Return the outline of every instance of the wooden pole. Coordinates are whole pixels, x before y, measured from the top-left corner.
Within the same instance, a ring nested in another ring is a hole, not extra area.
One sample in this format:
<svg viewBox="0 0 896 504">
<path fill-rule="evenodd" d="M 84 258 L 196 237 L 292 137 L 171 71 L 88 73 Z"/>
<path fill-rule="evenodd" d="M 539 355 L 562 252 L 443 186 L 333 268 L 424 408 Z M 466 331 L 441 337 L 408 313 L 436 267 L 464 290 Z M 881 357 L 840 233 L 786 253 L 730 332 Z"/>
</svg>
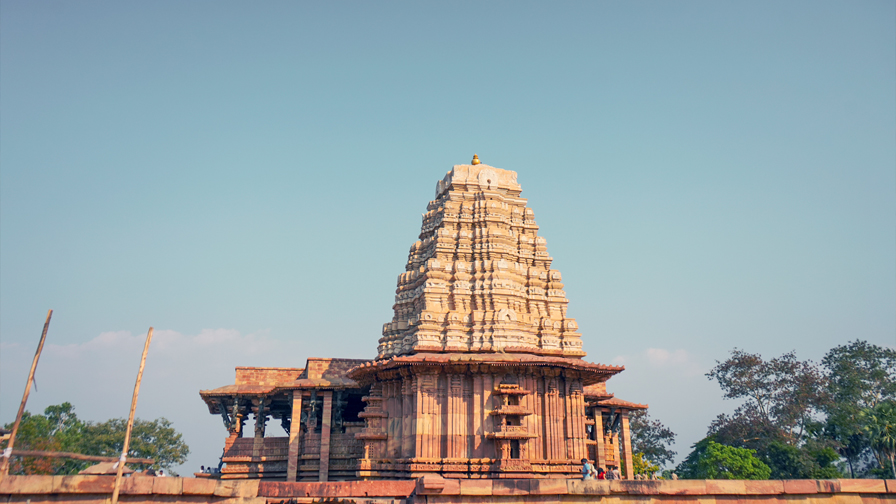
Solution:
<svg viewBox="0 0 896 504">
<path fill-rule="evenodd" d="M 35 457 L 64 458 L 78 460 L 100 462 L 113 462 L 120 459 L 116 457 L 86 455 L 70 452 L 43 451 L 32 450 L 12 450 L 12 457 Z M 126 462 L 137 464 L 153 464 L 155 459 L 143 458 L 138 458 L 128 457 Z"/>
<path fill-rule="evenodd" d="M 121 457 L 120 456 L 112 497 L 112 504 L 117 504 L 119 495 L 121 480 L 125 463 L 127 459 L 132 428 L 133 426 L 137 401 L 148 350 L 152 338 L 153 328 L 150 326 L 143 351 L 140 365 L 134 389 Z"/>
<path fill-rule="evenodd" d="M 53 311 L 51 308 L 48 313 L 37 350 L 34 357 L 30 370 L 24 393 L 10 437 L 7 446 L 0 459 L 0 482 L 8 474 L 10 458 L 11 457 L 15 439 L 25 408 L 30 392 L 39 358 L 42 351 Z"/>
</svg>

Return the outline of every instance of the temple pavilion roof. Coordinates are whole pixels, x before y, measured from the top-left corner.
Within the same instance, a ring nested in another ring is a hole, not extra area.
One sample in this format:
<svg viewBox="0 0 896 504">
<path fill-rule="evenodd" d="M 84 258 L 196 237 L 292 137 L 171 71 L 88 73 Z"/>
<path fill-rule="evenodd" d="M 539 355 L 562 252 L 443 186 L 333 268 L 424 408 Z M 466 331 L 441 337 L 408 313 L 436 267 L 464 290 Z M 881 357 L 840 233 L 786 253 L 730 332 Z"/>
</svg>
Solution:
<svg viewBox="0 0 896 504">
<path fill-rule="evenodd" d="M 610 377 L 624 370 L 624 366 L 616 366 L 592 363 L 580 359 L 516 353 L 419 353 L 408 355 L 400 355 L 372 361 L 368 361 L 349 371 L 348 375 L 357 380 L 362 381 L 368 376 L 379 371 L 384 371 L 409 366 L 436 366 L 474 364 L 488 365 L 498 367 L 512 367 L 516 366 L 535 367 L 548 367 L 563 368 L 581 372 L 586 375 L 585 383 L 594 383 L 606 381 Z"/>
</svg>

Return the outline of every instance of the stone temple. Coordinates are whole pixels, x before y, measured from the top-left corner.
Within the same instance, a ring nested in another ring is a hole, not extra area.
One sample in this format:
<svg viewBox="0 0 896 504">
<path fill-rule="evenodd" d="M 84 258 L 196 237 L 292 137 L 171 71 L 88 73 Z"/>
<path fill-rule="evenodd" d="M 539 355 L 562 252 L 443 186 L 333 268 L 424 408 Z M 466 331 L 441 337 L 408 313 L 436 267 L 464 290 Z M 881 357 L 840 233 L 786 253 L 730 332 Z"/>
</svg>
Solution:
<svg viewBox="0 0 896 504">
<path fill-rule="evenodd" d="M 632 479 L 632 455 L 629 428 L 629 413 L 647 406 L 623 401 L 607 392 L 606 381 L 625 368 L 587 362 L 577 323 L 567 316 L 567 301 L 560 272 L 551 268 L 552 260 L 519 185 L 516 173 L 482 164 L 475 155 L 471 164 L 454 166 L 436 186 L 435 197 L 427 206 L 418 240 L 411 246 L 404 272 L 399 275 L 392 320 L 384 324 L 375 360 L 310 358 L 304 368 L 237 368 L 235 384 L 199 392 L 212 414 L 220 415 L 229 434 L 224 444 L 222 479 L 265 478 L 294 481 L 406 479 L 435 473 L 446 478 L 562 478 L 578 476 L 581 458 L 589 458 L 601 467 L 619 467 L 625 478 Z M 267 422 L 278 419 L 288 437 L 265 436 Z M 251 413 L 255 429 L 246 434 L 245 423 Z"/>
</svg>

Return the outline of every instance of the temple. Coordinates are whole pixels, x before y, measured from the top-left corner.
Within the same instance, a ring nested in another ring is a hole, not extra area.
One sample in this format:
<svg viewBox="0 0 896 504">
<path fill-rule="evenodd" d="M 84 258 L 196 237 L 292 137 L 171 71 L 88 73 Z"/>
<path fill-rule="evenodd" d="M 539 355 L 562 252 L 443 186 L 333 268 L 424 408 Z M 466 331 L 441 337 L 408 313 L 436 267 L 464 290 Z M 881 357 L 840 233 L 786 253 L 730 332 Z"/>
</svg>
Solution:
<svg viewBox="0 0 896 504">
<path fill-rule="evenodd" d="M 571 478 L 579 474 L 580 459 L 589 458 L 602 468 L 619 467 L 625 479 L 633 478 L 629 413 L 648 406 L 624 401 L 607 392 L 606 381 L 625 368 L 587 362 L 576 320 L 567 317 L 567 301 L 560 272 L 551 268 L 552 261 L 514 172 L 487 166 L 475 156 L 471 164 L 454 166 L 436 186 L 435 197 L 427 207 L 418 241 L 412 244 L 404 272 L 398 278 L 393 319 L 384 325 L 375 360 L 309 358 L 304 368 L 237 368 L 235 384 L 199 392 L 212 414 L 220 415 L 229 434 L 225 443 L 220 478 L 269 478 L 291 481 L 406 479 L 434 473 L 446 478 Z M 278 419 L 287 437 L 265 436 L 267 422 Z M 245 422 L 251 413 L 254 427 L 250 436 L 245 434 Z"/>
</svg>

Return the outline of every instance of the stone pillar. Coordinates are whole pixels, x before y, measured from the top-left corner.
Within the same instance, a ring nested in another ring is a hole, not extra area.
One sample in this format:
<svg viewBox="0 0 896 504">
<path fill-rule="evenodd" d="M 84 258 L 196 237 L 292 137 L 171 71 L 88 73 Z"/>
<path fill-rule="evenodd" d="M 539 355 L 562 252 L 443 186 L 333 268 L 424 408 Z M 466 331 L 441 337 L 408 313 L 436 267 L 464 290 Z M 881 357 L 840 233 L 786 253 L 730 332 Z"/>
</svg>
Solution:
<svg viewBox="0 0 896 504">
<path fill-rule="evenodd" d="M 629 420 L 629 412 L 627 411 L 622 412 L 621 425 L 622 432 L 621 439 L 622 444 L 621 448 L 624 454 L 625 468 L 624 479 L 634 479 L 633 460 L 630 431 Z"/>
<path fill-rule="evenodd" d="M 300 452 L 301 428 L 302 394 L 302 390 L 293 390 L 291 418 L 289 438 L 288 458 L 287 465 L 287 482 L 295 482 L 298 466 L 298 459 Z"/>
<path fill-rule="evenodd" d="M 426 396 L 423 392 L 423 387 L 424 375 L 416 375 L 414 383 L 415 402 L 416 408 L 414 434 L 414 443 L 415 449 L 414 454 L 414 458 L 421 458 L 425 457 L 425 448 L 423 444 L 425 439 L 424 433 L 426 432 L 426 421 L 424 417 L 428 411 L 424 402 Z"/>
<path fill-rule="evenodd" d="M 329 460 L 330 448 L 330 435 L 332 419 L 332 407 L 333 391 L 323 391 L 323 407 L 322 418 L 321 439 L 319 469 L 319 481 L 324 482 L 328 481 Z"/>
<path fill-rule="evenodd" d="M 401 443 L 400 458 L 413 458 L 415 454 L 415 431 L 416 421 L 414 411 L 415 388 L 412 375 L 403 375 L 401 381 L 401 398 L 402 396 L 401 411 L 402 416 L 401 423 Z"/>
<path fill-rule="evenodd" d="M 465 420 L 461 407 L 462 403 L 463 383 L 461 374 L 448 374 L 446 376 L 448 383 L 448 405 L 446 414 L 448 418 L 447 441 L 447 458 L 452 459 L 458 459 L 463 457 L 463 443 L 464 439 L 463 426 Z M 455 369 L 451 372 L 457 372 Z"/>
<path fill-rule="evenodd" d="M 255 409 L 255 422 L 253 448 L 252 456 L 257 458 L 262 456 L 263 454 L 265 427 L 267 414 L 265 411 L 265 397 L 259 397 L 257 400 L 257 405 Z"/>
<path fill-rule="evenodd" d="M 246 413 L 239 409 L 238 412 L 234 414 L 233 418 L 234 420 L 234 429 L 232 432 L 233 437 L 241 438 L 243 435 L 244 425 Z"/>
<path fill-rule="evenodd" d="M 484 390 L 483 375 L 477 371 L 472 378 L 472 398 L 471 415 L 472 425 L 470 433 L 472 440 L 469 458 L 481 458 L 485 456 L 483 448 L 484 438 L 483 412 Z"/>
<path fill-rule="evenodd" d="M 596 444 L 596 462 L 598 466 L 606 469 L 606 457 L 604 437 L 604 432 L 602 416 L 602 411 L 597 405 L 593 409 L 593 418 L 595 423 L 594 428 L 594 432 Z"/>
</svg>

